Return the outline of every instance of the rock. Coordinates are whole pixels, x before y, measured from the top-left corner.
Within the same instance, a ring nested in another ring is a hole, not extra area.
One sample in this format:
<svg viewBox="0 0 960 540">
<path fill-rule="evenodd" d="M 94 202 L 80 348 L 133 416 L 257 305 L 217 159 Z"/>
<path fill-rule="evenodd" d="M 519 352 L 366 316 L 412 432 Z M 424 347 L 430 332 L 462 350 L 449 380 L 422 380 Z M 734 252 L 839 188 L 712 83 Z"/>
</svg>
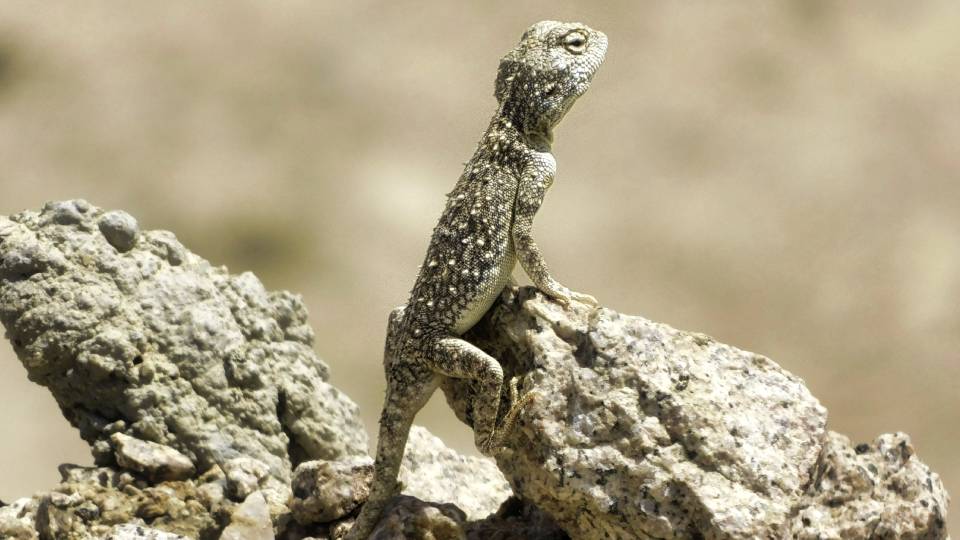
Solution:
<svg viewBox="0 0 960 540">
<path fill-rule="evenodd" d="M 552 516 L 574 538 L 616 537 L 705 538 L 781 537 L 790 530 L 791 512 L 809 496 L 804 490 L 814 480 L 828 436 L 825 427 L 826 413 L 800 380 L 766 358 L 716 342 L 707 336 L 679 331 L 662 324 L 576 304 L 566 310 L 531 289 L 510 289 L 466 338 L 499 359 L 507 377 L 519 376 L 521 392 L 534 391 L 539 395 L 527 408 L 497 461 L 516 493 Z M 449 379 L 443 385 L 449 403 L 464 422 L 470 422 L 473 389 L 462 381 Z M 929 505 L 945 496 L 937 483 L 926 492 Z M 903 478 L 911 490 L 922 490 L 925 483 L 917 475 Z M 924 533 L 940 539 L 933 519 Z"/>
<path fill-rule="evenodd" d="M 135 220 L 123 212 L 105 212 L 81 200 L 45 204 L 43 210 L 0 218 L 0 319 L 30 379 L 50 389 L 68 420 L 91 445 L 97 465 L 112 465 L 117 458 L 111 441 L 115 434 L 160 444 L 180 452 L 201 471 L 244 456 L 266 465 L 268 472 L 260 487 L 276 513 L 289 496 L 290 475 L 295 464 L 308 459 L 339 459 L 366 454 L 367 439 L 355 404 L 327 382 L 328 368 L 311 350 L 313 336 L 301 298 L 288 292 L 268 292 L 252 273 L 232 275 L 188 251 L 167 231 L 138 231 Z M 231 481 L 238 494 L 253 486 Z"/>
<path fill-rule="evenodd" d="M 226 462 L 223 467 L 226 478 L 227 493 L 232 499 L 240 501 L 246 499 L 249 494 L 257 490 L 260 484 L 268 475 L 269 471 L 266 464 L 248 457 L 239 457 Z"/>
<path fill-rule="evenodd" d="M 90 208 L 89 203 L 83 200 L 75 200 L 71 201 L 67 201 L 49 202 L 45 204 L 42 211 L 45 219 L 50 223 L 65 225 L 73 225 L 81 223 L 85 217 L 82 215 L 89 211 Z"/>
<path fill-rule="evenodd" d="M 15 500 L 11 504 L 0 507 L 0 538 L 15 540 L 31 540 L 39 538 L 35 526 L 35 518 L 39 503 L 38 499 L 26 497 Z"/>
<path fill-rule="evenodd" d="M 265 496 L 258 491 L 249 495 L 244 502 L 235 509 L 231 517 L 230 523 L 224 530 L 219 539 L 223 540 L 274 540 L 274 533 L 270 515 Z"/>
<path fill-rule="evenodd" d="M 508 483 L 491 459 L 464 456 L 448 448 L 425 428 L 413 425 L 402 463 L 400 477 L 404 493 L 419 500 L 455 505 L 468 519 L 478 520 L 494 513 L 511 494 Z M 368 456 L 333 462 L 327 461 L 314 461 L 301 464 L 294 473 L 293 485 L 293 497 L 290 507 L 296 520 L 302 524 L 326 523 L 345 517 L 356 509 L 368 497 L 374 462 Z"/>
<path fill-rule="evenodd" d="M 853 447 L 847 437 L 830 431 L 806 495 L 797 514 L 790 522 L 790 537 L 800 540 L 882 538 L 913 539 L 946 537 L 945 523 L 948 498 L 938 475 L 917 459 L 909 437 L 903 433 L 885 434 L 877 438 L 872 445 L 863 444 Z"/>
<path fill-rule="evenodd" d="M 68 495 L 63 493 L 53 492 L 42 497 L 37 511 L 35 523 L 40 538 L 47 539 L 76 537 L 82 535 L 83 529 L 82 520 L 71 510 L 83 502 L 83 497 L 76 493 Z"/>
<path fill-rule="evenodd" d="M 370 536 L 370 540 L 396 540 L 411 539 L 460 540 L 465 538 L 464 525 L 466 518 L 462 510 L 451 504 L 428 503 L 409 496 L 400 496 L 394 498 L 385 509 L 382 518 Z"/>
<path fill-rule="evenodd" d="M 512 497 L 503 503 L 496 513 L 489 516 L 484 519 L 467 523 L 464 532 L 468 540 L 569 540 L 569 536 L 563 531 L 553 519 L 530 502 Z"/>
<path fill-rule="evenodd" d="M 463 511 L 455 505 L 449 503 L 427 502 L 406 494 L 393 498 L 388 504 L 380 521 L 369 538 L 379 540 L 440 539 L 491 540 L 569 540 L 569 536 L 547 515 L 528 502 L 511 497 L 495 513 L 480 520 L 468 521 Z M 353 522 L 343 521 L 329 531 L 329 537 L 340 538 L 349 530 Z"/>
<path fill-rule="evenodd" d="M 121 433 L 115 433 L 110 437 L 115 449 L 116 462 L 119 466 L 142 474 L 151 481 L 174 480 L 181 480 L 191 477 L 195 471 L 193 464 L 187 457 L 174 449 L 167 446 L 147 441 L 140 440 Z"/>
<path fill-rule="evenodd" d="M 65 201 L 0 220 L 0 320 L 30 378 L 51 390 L 65 415 L 91 446 L 98 467 L 61 466 L 62 482 L 51 491 L 0 506 L 0 538 L 115 538 L 119 539 L 228 538 L 334 539 L 344 535 L 367 491 L 372 468 L 355 404 L 327 383 L 328 369 L 311 351 L 312 334 L 301 299 L 287 292 L 268 293 L 252 274 L 231 275 L 195 256 L 166 231 L 139 231 L 134 219 L 121 212 L 106 213 L 83 201 Z M 579 305 L 563 309 L 531 289 L 511 289 L 466 337 L 494 355 L 524 391 L 538 392 L 496 460 L 517 496 L 488 459 L 460 457 L 420 427 L 412 430 L 401 473 L 406 494 L 392 500 L 373 538 L 453 538 L 505 540 L 583 538 L 943 538 L 948 497 L 937 475 L 919 461 L 906 434 L 881 435 L 872 445 L 851 446 L 845 437 L 825 430 L 825 412 L 798 379 L 763 357 L 643 319 Z M 462 420 L 470 424 L 473 390 L 469 382 L 450 379 L 442 385 L 448 401 Z"/>
<path fill-rule="evenodd" d="M 140 525 L 134 524 L 117 525 L 106 537 L 106 540 L 189 540 L 188 537 L 166 532 Z"/>
<path fill-rule="evenodd" d="M 111 211 L 104 214 L 100 219 L 98 225 L 100 231 L 108 242 L 120 252 L 125 252 L 131 250 L 136 243 L 139 232 L 139 226 L 136 220 L 124 211 Z"/>
<path fill-rule="evenodd" d="M 102 538 L 114 533 L 114 525 L 127 523 L 141 526 L 146 519 L 152 528 L 192 538 L 207 538 L 219 532 L 221 519 L 229 516 L 236 504 L 226 501 L 216 501 L 204 495 L 208 488 L 221 485 L 225 480 L 217 467 L 199 477 L 185 481 L 167 481 L 154 485 L 126 473 L 103 467 L 60 466 L 64 481 L 52 491 L 18 501 L 11 506 L 0 509 L 0 538 Z"/>
<path fill-rule="evenodd" d="M 425 501 L 455 504 L 471 520 L 481 519 L 495 512 L 512 493 L 508 483 L 494 462 L 490 458 L 467 457 L 447 447 L 442 441 L 420 426 L 413 426 L 402 462 L 400 477 L 403 487 L 403 493 Z"/>
<path fill-rule="evenodd" d="M 290 507 L 294 517 L 301 524 L 327 523 L 341 518 L 352 512 L 368 497 L 373 468 L 373 460 L 366 456 L 337 461 L 312 461 L 303 463 L 295 469 L 292 485 L 293 496 Z"/>
</svg>

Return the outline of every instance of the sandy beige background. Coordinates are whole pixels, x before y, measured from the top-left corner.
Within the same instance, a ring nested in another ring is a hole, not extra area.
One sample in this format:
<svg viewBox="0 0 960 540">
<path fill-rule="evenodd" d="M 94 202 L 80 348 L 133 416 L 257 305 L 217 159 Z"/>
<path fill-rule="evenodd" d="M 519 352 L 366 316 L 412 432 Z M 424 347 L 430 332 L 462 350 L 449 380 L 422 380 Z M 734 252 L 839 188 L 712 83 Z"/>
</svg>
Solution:
<svg viewBox="0 0 960 540">
<path fill-rule="evenodd" d="M 127 209 L 147 228 L 170 228 L 194 251 L 235 271 L 252 270 L 270 287 L 300 291 L 311 310 L 318 351 L 333 367 L 333 380 L 361 404 L 368 427 L 374 428 L 384 387 L 379 366 L 386 314 L 407 294 L 436 216 L 494 107 L 492 88 L 497 61 L 530 23 L 546 18 L 581 20 L 609 34 L 610 53 L 592 88 L 557 130 L 558 179 L 536 224 L 536 234 L 557 278 L 625 313 L 639 314 L 763 353 L 804 378 L 830 411 L 830 426 L 862 442 L 894 429 L 909 432 L 920 455 L 960 494 L 960 307 L 960 2 L 775 1 L 736 2 L 552 2 L 203 2 L 0 3 L 0 215 L 38 207 L 46 200 L 82 197 L 102 207 Z M 89 453 L 44 390 L 29 383 L 6 343 L 0 345 L 0 499 L 7 501 L 54 484 L 60 461 L 90 463 Z M 472 451 L 472 437 L 437 398 L 418 419 L 454 447 Z"/>
</svg>

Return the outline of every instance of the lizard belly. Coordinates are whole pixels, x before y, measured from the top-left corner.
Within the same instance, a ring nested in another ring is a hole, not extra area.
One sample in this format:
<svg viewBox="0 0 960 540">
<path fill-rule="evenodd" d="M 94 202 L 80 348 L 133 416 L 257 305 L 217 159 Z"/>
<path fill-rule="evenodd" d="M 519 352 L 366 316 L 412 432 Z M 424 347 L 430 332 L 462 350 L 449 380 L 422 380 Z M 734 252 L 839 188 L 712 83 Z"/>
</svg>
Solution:
<svg viewBox="0 0 960 540">
<path fill-rule="evenodd" d="M 496 272 L 492 274 L 480 288 L 476 297 L 470 300 L 455 322 L 454 331 L 457 335 L 463 334 L 477 323 L 494 303 L 511 279 L 516 259 L 511 241 L 501 259 Z"/>
</svg>

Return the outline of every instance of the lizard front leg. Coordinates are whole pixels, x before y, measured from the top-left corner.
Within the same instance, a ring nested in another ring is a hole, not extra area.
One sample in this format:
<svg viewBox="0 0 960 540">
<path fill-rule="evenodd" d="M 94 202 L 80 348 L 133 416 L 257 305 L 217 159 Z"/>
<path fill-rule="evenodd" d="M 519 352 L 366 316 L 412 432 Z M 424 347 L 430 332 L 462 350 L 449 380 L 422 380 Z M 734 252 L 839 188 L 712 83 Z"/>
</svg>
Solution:
<svg viewBox="0 0 960 540">
<path fill-rule="evenodd" d="M 563 305 L 567 305 L 573 300 L 594 306 L 598 305 L 597 300 L 590 295 L 573 291 L 562 285 L 551 276 L 539 248 L 532 236 L 533 219 L 542 204 L 543 199 L 553 180 L 553 175 L 550 171 L 547 162 L 531 168 L 521 177 L 514 207 L 514 218 L 511 232 L 517 257 L 522 267 L 538 289 Z"/>
</svg>

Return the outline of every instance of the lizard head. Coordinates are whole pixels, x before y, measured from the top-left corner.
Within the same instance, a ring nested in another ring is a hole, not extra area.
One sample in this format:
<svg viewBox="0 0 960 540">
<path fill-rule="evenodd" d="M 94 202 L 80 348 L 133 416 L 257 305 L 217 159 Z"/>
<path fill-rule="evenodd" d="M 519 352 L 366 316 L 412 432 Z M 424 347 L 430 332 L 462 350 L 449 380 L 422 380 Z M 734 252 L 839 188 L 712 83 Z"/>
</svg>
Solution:
<svg viewBox="0 0 960 540">
<path fill-rule="evenodd" d="M 494 93 L 500 105 L 500 113 L 531 141 L 549 144 L 552 140 L 552 131 L 579 96 L 587 90 L 591 80 L 604 58 L 608 41 L 604 34 L 579 23 L 565 23 L 553 21 L 543 21 L 533 25 L 523 34 L 518 45 L 501 59 Z"/>
</svg>

